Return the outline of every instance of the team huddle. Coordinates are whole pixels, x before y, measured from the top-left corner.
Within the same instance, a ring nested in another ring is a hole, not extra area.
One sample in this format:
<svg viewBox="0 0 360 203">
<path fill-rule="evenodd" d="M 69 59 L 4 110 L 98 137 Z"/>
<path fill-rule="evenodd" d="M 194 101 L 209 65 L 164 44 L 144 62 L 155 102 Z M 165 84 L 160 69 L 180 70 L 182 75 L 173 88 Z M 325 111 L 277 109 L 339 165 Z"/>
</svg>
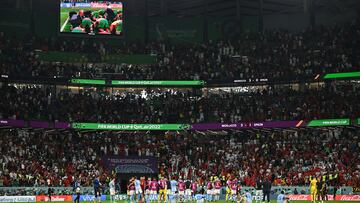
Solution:
<svg viewBox="0 0 360 203">
<path fill-rule="evenodd" d="M 102 34 L 115 35 L 121 35 L 123 31 L 123 12 L 122 8 L 112 9 L 111 4 L 107 3 L 107 9 L 91 10 L 79 10 L 78 12 L 74 11 L 70 11 L 68 21 L 70 24 L 70 31 L 74 33 Z"/>
</svg>

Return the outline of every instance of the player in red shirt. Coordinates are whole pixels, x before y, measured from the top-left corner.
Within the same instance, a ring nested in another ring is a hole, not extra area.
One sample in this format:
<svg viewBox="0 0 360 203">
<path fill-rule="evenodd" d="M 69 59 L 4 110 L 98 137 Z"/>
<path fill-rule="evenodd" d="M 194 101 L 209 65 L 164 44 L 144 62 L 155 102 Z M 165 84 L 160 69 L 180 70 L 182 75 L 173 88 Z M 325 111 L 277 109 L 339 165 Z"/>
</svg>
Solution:
<svg viewBox="0 0 360 203">
<path fill-rule="evenodd" d="M 232 200 L 234 200 L 235 202 L 237 195 L 237 180 L 235 177 L 233 181 L 231 181 L 231 196 Z"/>
<path fill-rule="evenodd" d="M 178 182 L 179 198 L 180 201 L 183 201 L 184 200 L 185 190 L 186 186 L 184 181 L 180 178 Z"/>
<path fill-rule="evenodd" d="M 145 183 L 145 198 L 146 202 L 149 202 L 150 200 L 150 195 L 151 183 L 152 181 L 150 177 L 149 177 L 147 181 Z"/>
<path fill-rule="evenodd" d="M 220 198 L 221 187 L 222 187 L 220 179 L 217 177 L 215 177 L 214 186 L 214 196 L 215 200 L 219 200 Z"/>
<path fill-rule="evenodd" d="M 195 199 L 195 195 L 197 192 L 198 185 L 196 180 L 193 180 L 191 183 L 192 197 L 194 199 Z"/>
<path fill-rule="evenodd" d="M 140 178 L 140 184 L 142 191 L 142 202 L 145 196 L 144 192 L 145 194 L 145 191 L 146 181 L 144 176 Z"/>
<path fill-rule="evenodd" d="M 131 203 L 134 199 L 135 197 L 135 189 L 134 178 L 131 178 L 129 181 L 127 188 L 128 190 L 128 195 Z"/>
<path fill-rule="evenodd" d="M 155 201 L 157 198 L 158 182 L 154 177 L 152 181 L 151 180 L 150 195 L 150 201 Z"/>
</svg>

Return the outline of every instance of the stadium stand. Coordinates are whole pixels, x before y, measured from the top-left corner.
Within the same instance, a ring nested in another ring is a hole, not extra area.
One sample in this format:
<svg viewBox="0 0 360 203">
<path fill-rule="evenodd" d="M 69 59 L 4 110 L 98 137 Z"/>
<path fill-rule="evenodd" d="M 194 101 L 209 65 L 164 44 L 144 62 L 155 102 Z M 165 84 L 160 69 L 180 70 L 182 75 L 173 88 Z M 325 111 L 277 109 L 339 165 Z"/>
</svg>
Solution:
<svg viewBox="0 0 360 203">
<path fill-rule="evenodd" d="M 184 132 L 183 134 L 169 133 L 161 135 L 134 134 L 130 135 L 114 132 L 104 132 L 100 134 L 95 132 L 65 132 L 37 130 L 18 130 L 14 129 L 2 130 L 0 135 L 2 169 L 0 173 L 0 180 L 4 186 L 70 186 L 74 177 L 79 177 L 83 186 L 91 186 L 92 174 L 100 174 L 105 180 L 110 172 L 105 170 L 101 159 L 104 155 L 141 156 L 154 156 L 158 158 L 159 164 L 159 171 L 161 175 L 180 176 L 190 179 L 197 177 L 206 178 L 211 175 L 225 176 L 229 174 L 237 176 L 244 186 L 254 186 L 256 177 L 272 174 L 274 185 L 308 185 L 309 175 L 319 175 L 323 172 L 332 173 L 339 173 L 338 185 L 356 186 L 360 184 L 359 169 L 359 129 L 333 128 L 312 129 L 288 130 L 248 131 L 230 132 L 226 134 L 210 136 L 197 133 L 190 133 Z M 317 153 L 313 156 L 314 149 Z"/>
<path fill-rule="evenodd" d="M 221 80 L 251 78 L 266 78 L 294 80 L 302 80 L 306 78 L 313 78 L 318 74 L 358 70 L 359 64 L 359 53 L 357 49 L 359 42 L 359 21 L 354 21 L 349 25 L 321 27 L 308 29 L 296 34 L 280 30 L 263 32 L 263 34 L 244 34 L 238 41 L 211 41 L 201 44 L 180 44 L 174 45 L 168 42 L 154 42 L 147 44 L 133 43 L 114 46 L 105 41 L 40 39 L 33 37 L 23 40 L 15 40 L 0 34 L 0 47 L 2 55 L 0 62 L 0 73 L 14 76 L 25 75 L 48 77 L 95 77 L 105 73 L 117 73 L 111 77 L 118 79 L 186 79 Z M 152 65 L 144 65 L 130 66 L 125 64 L 119 65 L 103 64 L 101 59 L 108 53 L 122 54 L 143 53 L 157 55 L 157 63 Z M 89 62 L 81 62 L 81 58 L 71 63 L 52 63 L 39 60 L 35 49 L 46 51 L 77 52 L 89 54 Z"/>
<path fill-rule="evenodd" d="M 242 121 L 262 121 L 340 118 L 359 118 L 360 106 L 359 102 L 352 102 L 360 100 L 359 87 L 355 85 L 329 85 L 313 88 L 306 87 L 300 90 L 280 86 L 277 90 L 270 87 L 252 92 L 210 92 L 163 90 L 148 90 L 146 96 L 141 93 L 136 93 L 124 91 L 117 91 L 110 93 L 103 91 L 88 91 L 72 92 L 67 89 L 62 90 L 55 94 L 47 87 L 36 87 L 32 85 L 19 87 L 7 86 L 0 88 L 0 93 L 5 98 L 0 101 L 1 117 L 14 119 L 62 121 L 73 122 L 78 121 L 85 122 L 131 123 L 199 123 L 210 122 L 232 123 Z"/>
<path fill-rule="evenodd" d="M 136 124 L 140 123 L 165 124 L 228 123 L 266 121 L 297 121 L 317 119 L 346 118 L 353 125 L 329 127 L 267 128 L 259 129 L 206 131 L 186 130 L 174 132 L 147 132 L 103 131 L 70 129 L 12 128 L 5 125 L 0 127 L 0 187 L 33 187 L 34 191 L 27 191 L 22 188 L 11 194 L 34 194 L 36 187 L 71 187 L 76 178 L 82 187 L 91 187 L 95 176 L 100 176 L 101 182 L 107 184 L 114 171 L 109 171 L 104 165 L 103 157 L 108 155 L 131 156 L 153 156 L 157 158 L 159 173 L 164 177 L 206 181 L 213 176 L 238 178 L 241 186 L 255 186 L 257 179 L 270 177 L 273 186 L 308 186 L 310 177 L 335 174 L 337 178 L 329 182 L 331 187 L 346 186 L 360 188 L 359 120 L 355 125 L 354 120 L 360 118 L 360 81 L 323 81 L 313 79 L 328 73 L 359 71 L 360 61 L 360 18 L 348 24 L 309 28 L 297 33 L 281 30 L 272 30 L 261 33 L 244 33 L 236 40 L 209 41 L 197 44 L 189 43 L 172 43 L 168 41 L 150 42 L 145 44 L 132 42 L 113 45 L 109 39 L 90 39 L 42 38 L 30 35 L 22 39 L 12 37 L 0 31 L 0 119 L 13 119 L 45 121 L 78 122 Z M 52 85 L 44 80 L 55 78 L 94 78 L 128 80 L 203 80 L 212 84 L 201 88 L 184 87 L 180 88 L 125 88 L 102 86 L 91 87 L 87 86 Z M 140 64 L 108 63 L 105 59 L 112 55 L 150 55 L 156 57 L 156 63 Z M 237 91 L 233 88 L 221 86 L 229 81 L 251 78 L 266 78 L 287 83 L 242 86 L 247 91 Z M 40 53 L 51 52 L 86 56 L 64 61 L 53 61 L 42 58 Z M 4 190 L 0 190 L 0 196 L 8 195 Z M 73 194 L 70 190 L 58 194 Z"/>
</svg>

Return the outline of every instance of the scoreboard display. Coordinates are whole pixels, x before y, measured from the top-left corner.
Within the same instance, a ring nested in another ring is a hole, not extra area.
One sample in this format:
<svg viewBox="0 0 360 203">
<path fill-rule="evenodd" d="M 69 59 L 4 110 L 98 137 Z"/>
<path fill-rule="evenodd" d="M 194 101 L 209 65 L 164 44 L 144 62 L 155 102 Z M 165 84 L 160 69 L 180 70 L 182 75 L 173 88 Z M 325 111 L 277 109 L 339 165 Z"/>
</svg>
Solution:
<svg viewBox="0 0 360 203">
<path fill-rule="evenodd" d="M 60 0 L 60 12 L 59 17 L 60 29 L 60 33 L 64 33 L 77 35 L 102 36 L 124 36 L 124 10 L 122 1 L 110 0 L 106 1 L 94 0 Z"/>
</svg>

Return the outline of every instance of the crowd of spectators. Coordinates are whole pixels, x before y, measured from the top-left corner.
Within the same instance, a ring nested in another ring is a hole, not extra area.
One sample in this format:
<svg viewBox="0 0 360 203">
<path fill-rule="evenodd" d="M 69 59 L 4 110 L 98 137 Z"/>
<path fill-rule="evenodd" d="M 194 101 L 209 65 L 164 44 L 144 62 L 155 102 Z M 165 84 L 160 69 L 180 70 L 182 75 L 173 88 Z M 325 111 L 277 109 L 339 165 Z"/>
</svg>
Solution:
<svg viewBox="0 0 360 203">
<path fill-rule="evenodd" d="M 59 39 L 39 39 L 32 37 L 22 40 L 13 40 L 0 33 L 0 73 L 12 76 L 57 77 L 104 77 L 104 73 L 112 73 L 111 78 L 122 79 L 183 79 L 187 80 L 202 79 L 207 81 L 255 78 L 270 78 L 276 80 L 299 80 L 309 78 L 313 78 L 318 74 L 335 72 L 358 71 L 360 54 L 358 49 L 359 43 L 360 28 L 358 20 L 350 24 L 339 26 L 335 26 L 311 28 L 298 33 L 278 30 L 261 33 L 244 33 L 238 40 L 228 41 L 211 41 L 198 44 L 172 44 L 168 42 L 152 42 L 147 44 L 135 43 L 123 43 L 115 46 L 109 41 L 76 39 L 71 40 Z M 101 59 L 108 54 L 157 54 L 157 64 L 147 65 L 103 64 Z M 88 62 L 77 61 L 72 63 L 57 63 L 43 61 L 39 59 L 35 49 L 47 51 L 74 52 L 88 54 Z"/>
<path fill-rule="evenodd" d="M 268 88 L 251 92 L 208 92 L 172 90 L 166 91 L 162 90 L 156 91 L 152 89 L 138 93 L 129 91 L 110 92 L 102 91 L 87 91 L 73 92 L 68 89 L 62 90 L 55 93 L 44 87 L 25 87 L 3 86 L 0 90 L 3 99 L 0 100 L 0 118 L 59 121 L 74 122 L 78 121 L 85 122 L 130 123 L 209 123 L 213 122 L 232 123 L 246 121 L 301 120 L 339 118 L 359 118 L 360 103 L 355 101 L 360 101 L 360 93 L 359 86 L 354 85 L 346 86 L 332 84 L 315 88 L 305 87 L 299 91 L 288 87 Z"/>
<path fill-rule="evenodd" d="M 165 135 L 145 134 L 129 134 L 112 132 L 80 132 L 68 131 L 64 132 L 39 130 L 35 131 L 16 129 L 0 131 L 1 168 L 0 173 L 0 185 L 5 186 L 70 186 L 74 177 L 78 178 L 83 186 L 91 186 L 93 175 L 100 175 L 102 181 L 106 181 L 111 171 L 106 168 L 101 158 L 105 155 L 132 156 L 154 156 L 158 158 L 159 173 L 166 177 L 180 176 L 186 179 L 201 178 L 206 178 L 211 175 L 224 176 L 230 174 L 239 178 L 243 186 L 254 186 L 256 178 L 269 174 L 273 174 L 273 184 L 286 186 L 297 185 L 308 185 L 310 176 L 328 174 L 339 174 L 337 185 L 342 186 L 360 186 L 359 129 L 334 128 L 330 129 L 318 128 L 311 129 L 252 131 L 231 131 L 217 135 L 211 135 L 207 133 L 185 132 L 179 133 L 165 133 Z"/>
</svg>

